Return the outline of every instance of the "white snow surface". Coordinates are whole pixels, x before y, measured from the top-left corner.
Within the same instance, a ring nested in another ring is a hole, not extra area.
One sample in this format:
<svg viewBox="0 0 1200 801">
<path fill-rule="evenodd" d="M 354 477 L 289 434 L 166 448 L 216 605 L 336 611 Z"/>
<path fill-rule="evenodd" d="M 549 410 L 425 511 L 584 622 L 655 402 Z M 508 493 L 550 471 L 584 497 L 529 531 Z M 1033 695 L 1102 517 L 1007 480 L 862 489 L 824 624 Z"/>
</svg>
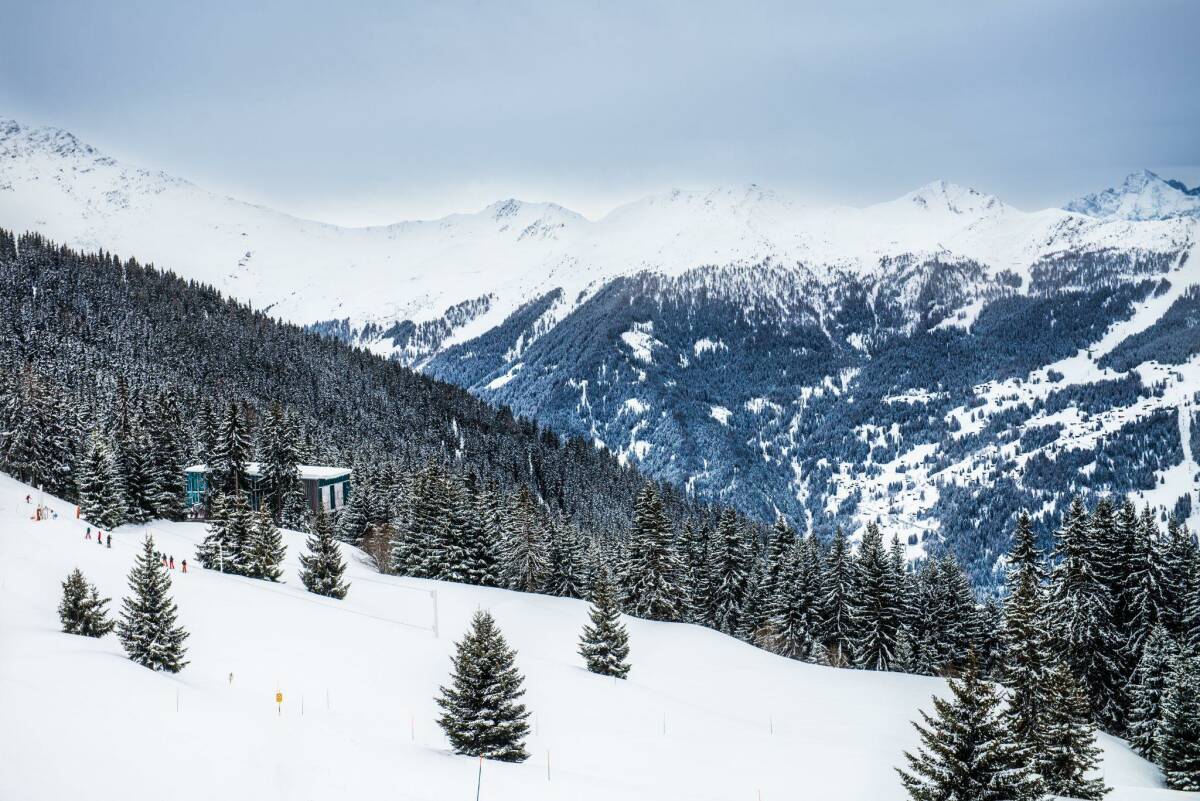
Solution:
<svg viewBox="0 0 1200 801">
<path fill-rule="evenodd" d="M 941 679 L 822 668 L 783 659 L 703 628 L 628 619 L 634 668 L 628 682 L 601 678 L 583 670 L 575 646 L 588 609 L 584 602 L 376 574 L 363 563 L 362 553 L 344 546 L 351 586 L 347 600 L 335 601 L 307 594 L 296 577 L 303 535 L 286 531 L 285 583 L 273 584 L 201 570 L 172 573 L 172 593 L 186 629 L 189 665 L 177 676 L 151 672 L 126 659 L 114 634 L 98 640 L 60 633 L 56 613 L 61 581 L 76 566 L 119 608 L 130 567 L 145 531 L 177 561 L 190 556 L 206 530 L 198 523 L 158 523 L 115 530 L 111 551 L 84 538 L 85 525 L 64 501 L 45 499 L 59 518 L 33 523 L 26 486 L 0 474 L 0 738 L 0 798 L 34 801 L 74 798 L 109 801 L 149 798 L 204 799 L 386 798 L 424 800 L 474 797 L 478 761 L 452 753 L 438 727 L 434 695 L 448 676 L 450 650 L 476 608 L 490 609 L 518 656 L 531 712 L 530 760 L 522 764 L 483 763 L 481 799 L 774 800 L 802 797 L 888 801 L 906 797 L 892 768 L 917 741 L 909 721 L 945 688 Z M 1191 797 L 1162 790 L 1160 773 L 1114 738 L 1102 737 L 1105 776 L 1115 801 Z M 430 590 L 437 590 L 441 637 L 433 637 Z"/>
<path fill-rule="evenodd" d="M 700 191 L 673 190 L 621 206 L 599 220 L 590 220 L 557 204 L 503 200 L 474 213 L 364 228 L 347 228 L 302 219 L 216 194 L 171 175 L 119 163 L 62 130 L 0 120 L 0 224 L 18 231 L 36 231 L 72 247 L 136 257 L 213 286 L 284 319 L 301 324 L 347 318 L 353 326 L 409 319 L 419 322 L 441 317 L 452 304 L 492 294 L 491 308 L 450 335 L 443 347 L 492 329 L 523 303 L 559 287 L 566 299 L 553 313 L 558 320 L 611 278 L 646 271 L 677 275 L 705 265 L 825 265 L 867 272 L 881 269 L 879 259 L 896 254 L 950 255 L 975 259 L 993 270 L 1010 269 L 1023 276 L 1039 257 L 1069 248 L 1123 247 L 1160 251 L 1194 239 L 1195 219 L 1143 221 L 1098 218 L 1057 209 L 1025 213 L 989 195 L 942 181 L 933 182 L 898 199 L 864 208 L 818 208 L 794 203 L 756 185 Z M 708 346 L 700 339 L 696 356 Z"/>
</svg>

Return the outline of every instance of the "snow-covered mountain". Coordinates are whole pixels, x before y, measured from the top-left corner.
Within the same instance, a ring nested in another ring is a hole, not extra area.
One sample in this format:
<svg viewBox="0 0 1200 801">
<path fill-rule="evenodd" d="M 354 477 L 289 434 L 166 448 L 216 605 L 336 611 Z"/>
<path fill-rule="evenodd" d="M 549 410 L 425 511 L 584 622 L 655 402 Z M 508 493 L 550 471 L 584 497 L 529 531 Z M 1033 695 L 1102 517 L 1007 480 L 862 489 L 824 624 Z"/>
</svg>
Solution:
<svg viewBox="0 0 1200 801">
<path fill-rule="evenodd" d="M 1120 187 L 1111 188 L 1076 199 L 1065 206 L 1066 210 L 1106 220 L 1120 219 L 1127 220 L 1160 220 L 1178 217 L 1200 217 L 1200 186 L 1190 189 L 1180 181 L 1164 179 L 1149 170 L 1143 170 L 1129 175 Z"/>
<path fill-rule="evenodd" d="M 350 594 L 339 602 L 306 592 L 297 577 L 304 535 L 284 530 L 284 574 L 279 584 L 197 569 L 171 572 L 171 594 L 188 637 L 188 665 L 178 674 L 152 672 L 127 660 L 114 634 L 94 640 L 58 631 L 59 582 L 78 567 L 118 614 L 135 554 L 147 532 L 163 552 L 188 560 L 207 529 L 194 523 L 159 522 L 116 529 L 111 548 L 97 548 L 67 502 L 45 498 L 58 517 L 33 522 L 24 496 L 37 491 L 0 474 L 0 707 L 1 799 L 124 801 L 164 796 L 183 801 L 215 799 L 388 798 L 418 801 L 477 797 L 483 800 L 722 801 L 808 797 L 839 801 L 899 801 L 907 796 L 893 768 L 920 743 L 910 721 L 948 691 L 942 679 L 888 672 L 837 670 L 779 657 L 704 627 L 627 618 L 633 668 L 627 681 L 587 673 L 576 650 L 588 607 L 583 601 L 379 574 L 365 564 L 365 554 L 344 545 Z M 490 610 L 516 655 L 530 713 L 529 761 L 511 764 L 454 755 L 436 723 L 438 686 L 448 683 L 453 646 L 478 608 Z M 1163 788 L 1162 773 L 1119 740 L 1100 733 L 1102 775 L 1114 801 L 1152 801 L 1186 797 Z"/>
<path fill-rule="evenodd" d="M 556 205 L 505 200 L 473 214 L 354 230 L 307 221 L 210 193 L 177 178 L 120 164 L 62 132 L 0 122 L 0 226 L 38 231 L 71 246 L 118 251 L 206 282 L 282 317 L 365 346 L 614 451 L 651 473 L 766 518 L 779 513 L 820 531 L 879 520 L 908 537 L 911 557 L 950 545 L 981 581 L 991 574 L 1017 508 L 1043 509 L 1048 519 L 1065 494 L 1077 491 L 1128 492 L 1200 525 L 1200 425 L 1195 424 L 1200 378 L 1200 221 L 1187 188 L 1146 173 L 1067 209 L 1022 211 L 977 191 L 937 180 L 900 198 L 863 208 L 805 206 L 757 186 L 668 192 L 622 206 L 594 221 Z"/>
</svg>

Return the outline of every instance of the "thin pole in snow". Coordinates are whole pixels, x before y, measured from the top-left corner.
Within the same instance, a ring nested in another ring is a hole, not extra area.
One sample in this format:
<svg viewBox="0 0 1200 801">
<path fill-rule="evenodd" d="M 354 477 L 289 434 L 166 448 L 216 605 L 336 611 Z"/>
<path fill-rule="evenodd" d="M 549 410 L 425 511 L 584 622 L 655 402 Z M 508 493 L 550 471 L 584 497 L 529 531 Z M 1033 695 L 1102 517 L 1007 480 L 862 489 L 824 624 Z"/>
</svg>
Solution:
<svg viewBox="0 0 1200 801">
<path fill-rule="evenodd" d="M 773 716 L 769 716 L 769 730 L 771 735 L 773 735 L 774 731 L 773 722 Z"/>
<path fill-rule="evenodd" d="M 331 709 L 330 708 L 330 696 L 328 688 L 326 692 L 327 710 Z"/>
<path fill-rule="evenodd" d="M 433 588 L 430 592 L 432 601 L 433 621 L 433 631 L 435 639 L 439 638 L 438 606 L 437 595 L 437 590 Z"/>
<path fill-rule="evenodd" d="M 551 752 L 547 749 L 547 782 L 551 781 Z"/>
<path fill-rule="evenodd" d="M 180 710 L 180 692 L 177 687 L 176 694 L 176 712 L 178 713 Z"/>
<path fill-rule="evenodd" d="M 482 771 L 483 757 L 482 754 L 479 758 L 478 772 L 477 779 L 477 784 L 476 801 L 479 801 L 480 797 L 481 785 Z"/>
<path fill-rule="evenodd" d="M 415 715 L 410 715 L 411 740 L 415 743 Z"/>
<path fill-rule="evenodd" d="M 665 711 L 663 714 L 663 724 L 662 728 L 664 737 L 667 733 L 667 715 Z"/>
<path fill-rule="evenodd" d="M 303 717 L 304 713 L 304 697 L 302 694 L 301 703 L 301 714 Z"/>
</svg>

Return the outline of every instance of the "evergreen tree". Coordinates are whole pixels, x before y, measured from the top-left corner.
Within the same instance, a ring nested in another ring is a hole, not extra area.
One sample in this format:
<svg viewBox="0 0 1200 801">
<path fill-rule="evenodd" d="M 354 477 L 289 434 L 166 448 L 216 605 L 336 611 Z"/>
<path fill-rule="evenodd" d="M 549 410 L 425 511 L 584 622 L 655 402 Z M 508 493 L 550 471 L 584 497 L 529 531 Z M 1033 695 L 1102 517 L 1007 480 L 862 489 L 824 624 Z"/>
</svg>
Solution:
<svg viewBox="0 0 1200 801">
<path fill-rule="evenodd" d="M 714 629 L 733 635 L 739 626 L 749 587 L 752 564 L 749 550 L 735 514 L 730 510 L 726 510 L 721 517 L 709 550 L 709 602 L 711 618 L 709 622 Z"/>
<path fill-rule="evenodd" d="M 1157 751 L 1168 787 L 1185 791 L 1200 791 L 1200 656 L 1182 656 L 1175 659 L 1168 689 L 1162 704 L 1162 718 L 1158 732 Z"/>
<path fill-rule="evenodd" d="M 1123 721 L 1123 677 L 1119 672 L 1119 665 L 1114 656 L 1119 646 L 1117 633 L 1112 625 L 1111 610 L 1112 603 L 1106 582 L 1095 559 L 1091 540 L 1092 528 L 1080 498 L 1075 498 L 1056 540 L 1055 559 L 1049 614 L 1055 625 L 1057 645 L 1092 706 L 1094 718 L 1110 731 L 1119 731 Z"/>
<path fill-rule="evenodd" d="M 1037 738 L 1039 771 L 1043 779 L 1046 791 L 1052 794 L 1087 801 L 1099 801 L 1108 791 L 1101 778 L 1088 778 L 1099 766 L 1100 749 L 1095 745 L 1095 731 L 1088 702 L 1065 663 L 1060 662 L 1051 672 L 1044 688 L 1043 707 L 1041 711 L 1041 730 Z"/>
<path fill-rule="evenodd" d="M 1037 753 L 1041 716 L 1040 707 L 1049 673 L 1048 662 L 1050 657 L 1045 634 L 1045 572 L 1029 516 L 1023 513 L 1019 518 L 1009 555 L 1007 582 L 1008 597 L 1004 607 L 1003 637 L 1005 658 L 1002 674 L 1004 683 L 1011 691 L 1007 713 L 1009 726 L 1017 740 Z"/>
<path fill-rule="evenodd" d="M 129 577 L 132 594 L 123 599 L 121 619 L 117 626 L 118 636 L 130 660 L 156 671 L 178 672 L 188 664 L 183 658 L 186 652 L 183 642 L 189 635 L 176 622 L 177 610 L 174 602 L 168 595 L 171 583 L 168 571 L 156 553 L 152 537 L 147 534 Z"/>
<path fill-rule="evenodd" d="M 616 599 L 616 591 L 606 569 L 600 567 L 592 584 L 590 618 L 591 624 L 584 627 L 579 648 L 589 671 L 602 675 L 626 678 L 630 669 L 627 659 L 629 655 L 628 634 L 620 618 L 620 611 Z"/>
<path fill-rule="evenodd" d="M 1157 739 L 1162 717 L 1162 705 L 1169 686 L 1175 661 L 1180 655 L 1178 646 L 1162 625 L 1158 624 L 1152 630 L 1144 645 L 1141 658 L 1131 680 L 1129 721 L 1130 719 L 1130 743 L 1136 752 L 1151 761 L 1158 762 Z"/>
<path fill-rule="evenodd" d="M 337 536 L 340 541 L 357 547 L 362 544 L 364 536 L 371 521 L 370 511 L 373 504 L 374 484 L 374 470 L 364 467 L 356 470 L 354 488 L 347 505 L 342 508 L 337 517 Z M 451 580 L 448 575 L 437 575 L 436 578 L 444 578 Z"/>
<path fill-rule="evenodd" d="M 852 646 L 854 619 L 852 602 L 855 583 L 855 566 L 844 531 L 839 526 L 831 543 L 824 565 L 821 592 L 821 638 L 831 649 L 831 662 L 836 666 L 852 664 L 855 660 Z"/>
<path fill-rule="evenodd" d="M 251 445 L 248 433 L 237 403 L 231 401 L 227 407 L 225 413 L 218 426 L 216 444 L 209 461 L 208 492 L 219 494 L 239 494 L 249 490 L 249 481 L 247 475 L 247 468 L 250 459 Z"/>
<path fill-rule="evenodd" d="M 768 603 L 768 638 L 764 645 L 776 653 L 791 658 L 809 661 L 819 658 L 825 650 L 818 640 L 820 587 L 819 558 L 814 537 L 807 537 L 797 545 L 793 542 L 789 550 L 775 556 L 779 563 L 773 583 L 774 592 Z"/>
<path fill-rule="evenodd" d="M 76 568 L 63 583 L 63 596 L 58 609 L 63 632 L 97 638 L 113 630 L 115 623 L 108 619 L 106 607 L 110 599 L 100 598 L 96 587 L 86 581 L 80 570 Z"/>
<path fill-rule="evenodd" d="M 494 482 L 480 488 L 474 499 L 474 513 L 470 519 L 464 542 L 466 580 L 473 585 L 494 587 L 500 584 L 499 564 L 499 547 L 504 538 L 502 505 L 498 486 Z"/>
<path fill-rule="evenodd" d="M 444 712 L 438 720 L 456 753 L 520 763 L 529 757 L 523 744 L 529 728 L 526 722 L 529 714 L 519 700 L 524 695 L 523 678 L 515 666 L 515 652 L 510 649 L 490 613 L 480 610 L 474 615 L 470 630 L 456 646 L 456 653 L 452 658 L 451 687 L 441 687 L 437 702 Z"/>
<path fill-rule="evenodd" d="M 629 540 L 625 573 L 625 594 L 623 606 L 629 614 L 649 620 L 670 621 L 680 620 L 685 617 L 686 607 L 682 584 L 683 566 L 676 554 L 669 522 L 653 485 L 648 482 L 637 500 L 633 512 L 633 525 Z"/>
<path fill-rule="evenodd" d="M 216 496 L 212 501 L 208 524 L 208 534 L 196 550 L 196 558 L 203 567 L 228 573 L 249 575 L 249 546 L 254 533 L 254 515 L 243 493 Z"/>
<path fill-rule="evenodd" d="M 83 466 L 83 471 L 80 483 L 80 506 L 83 517 L 93 524 L 101 528 L 113 528 L 121 522 L 121 507 L 112 473 L 110 458 L 107 450 L 102 443 L 99 435 L 93 435 L 90 447 Z"/>
<path fill-rule="evenodd" d="M 296 509 L 292 507 L 297 491 L 304 493 L 299 473 L 299 458 L 295 432 L 289 419 L 279 403 L 274 401 L 264 419 L 260 431 L 260 442 L 259 447 L 264 501 L 275 521 L 284 525 L 285 509 L 288 513 L 289 522 L 295 522 Z"/>
<path fill-rule="evenodd" d="M 579 534 L 569 523 L 551 524 L 549 555 L 549 567 L 545 589 L 548 594 L 563 597 L 579 598 L 586 596 L 586 584 L 583 543 Z"/>
<path fill-rule="evenodd" d="M 349 584 L 343 581 L 345 567 L 331 523 L 322 510 L 316 516 L 313 527 L 313 531 L 306 543 L 307 553 L 301 556 L 301 581 L 309 592 L 337 599 L 343 599 L 348 592 Z"/>
<path fill-rule="evenodd" d="M 913 722 L 923 744 L 916 756 L 905 752 L 908 770 L 897 770 L 910 797 L 916 801 L 1030 801 L 1042 798 L 1042 791 L 1028 752 L 1016 742 L 999 712 L 1000 700 L 995 690 L 980 677 L 977 662 L 971 658 L 960 679 L 950 679 L 951 700 L 933 698 L 935 717 L 921 711 L 924 724 Z"/>
<path fill-rule="evenodd" d="M 243 561 L 246 575 L 255 578 L 265 579 L 269 581 L 278 581 L 283 572 L 280 566 L 286 553 L 280 532 L 267 505 L 263 504 L 254 516 L 247 549 Z"/>
<path fill-rule="evenodd" d="M 183 471 L 185 458 L 182 441 L 182 431 L 178 401 L 169 388 L 158 395 L 148 425 L 148 451 L 147 470 L 150 487 L 149 500 L 156 517 L 171 520 L 183 520 L 186 513 L 186 483 Z"/>
<path fill-rule="evenodd" d="M 899 606 L 895 584 L 895 575 L 882 542 L 882 535 L 876 524 L 870 523 L 860 544 L 855 575 L 854 608 L 855 651 L 858 667 L 876 670 L 887 670 L 894 655 L 899 623 Z"/>
<path fill-rule="evenodd" d="M 544 532 L 532 494 L 522 485 L 513 501 L 505 531 L 506 536 L 501 545 L 501 573 L 508 588 L 528 592 L 540 592 L 544 586 L 549 567 L 548 550 Z"/>
<path fill-rule="evenodd" d="M 133 433 L 125 444 L 123 451 L 124 476 L 123 476 L 125 521 L 134 523 L 146 523 L 155 517 L 153 498 L 155 489 L 151 463 L 148 454 L 149 444 L 145 437 L 139 433 Z"/>
</svg>

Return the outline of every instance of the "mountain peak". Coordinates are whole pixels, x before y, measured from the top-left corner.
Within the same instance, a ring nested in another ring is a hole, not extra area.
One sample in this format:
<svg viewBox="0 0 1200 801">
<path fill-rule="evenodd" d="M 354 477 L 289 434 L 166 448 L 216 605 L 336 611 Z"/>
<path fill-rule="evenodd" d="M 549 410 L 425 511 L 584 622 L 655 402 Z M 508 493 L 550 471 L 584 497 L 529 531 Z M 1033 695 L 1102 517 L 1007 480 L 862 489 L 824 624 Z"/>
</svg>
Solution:
<svg viewBox="0 0 1200 801">
<path fill-rule="evenodd" d="M 65 158 L 73 157 L 111 161 L 93 147 L 81 141 L 68 131 L 49 126 L 37 127 L 26 126 L 12 119 L 0 119 L 0 152 L 11 157 L 25 157 L 39 153 Z"/>
<path fill-rule="evenodd" d="M 941 179 L 937 179 L 901 197 L 896 203 L 913 207 L 925 211 L 946 212 L 957 215 L 982 216 L 1002 211 L 1005 205 L 996 196 L 982 193 L 970 187 L 966 187 Z"/>
<path fill-rule="evenodd" d="M 1113 187 L 1075 199 L 1064 206 L 1064 210 L 1105 220 L 1124 220 L 1137 221 L 1160 220 L 1182 217 L 1200 217 L 1200 186 L 1190 190 L 1181 181 L 1165 179 L 1148 169 L 1142 169 L 1129 173 L 1119 187 Z"/>
</svg>

